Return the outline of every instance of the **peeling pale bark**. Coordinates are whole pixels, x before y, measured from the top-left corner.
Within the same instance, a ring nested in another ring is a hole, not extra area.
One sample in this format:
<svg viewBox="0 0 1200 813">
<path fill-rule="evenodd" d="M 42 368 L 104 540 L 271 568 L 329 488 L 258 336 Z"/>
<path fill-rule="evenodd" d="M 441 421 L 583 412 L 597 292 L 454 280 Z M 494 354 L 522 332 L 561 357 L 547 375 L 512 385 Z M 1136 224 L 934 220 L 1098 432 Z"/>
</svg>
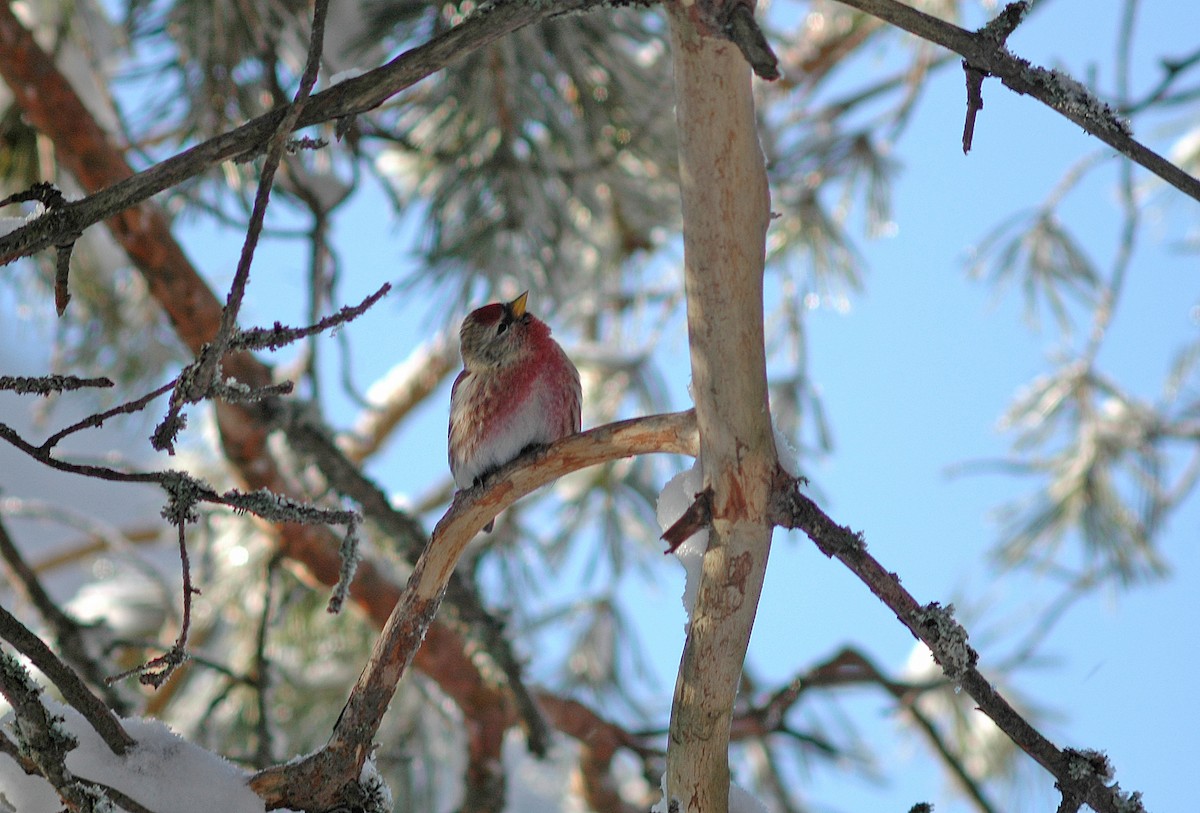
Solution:
<svg viewBox="0 0 1200 813">
<path fill-rule="evenodd" d="M 706 487 L 712 488 L 712 532 L 703 565 L 703 576 L 678 676 L 670 727 L 667 792 L 683 812 L 727 813 L 729 784 L 728 745 L 733 706 L 765 573 L 772 531 L 767 509 L 778 462 L 768 408 L 763 319 L 763 276 L 769 197 L 765 165 L 756 130 L 750 68 L 735 44 L 715 36 L 711 21 L 719 17 L 721 4 L 713 1 L 668 5 L 674 59 L 683 207 L 687 310 L 693 386 Z"/>
</svg>

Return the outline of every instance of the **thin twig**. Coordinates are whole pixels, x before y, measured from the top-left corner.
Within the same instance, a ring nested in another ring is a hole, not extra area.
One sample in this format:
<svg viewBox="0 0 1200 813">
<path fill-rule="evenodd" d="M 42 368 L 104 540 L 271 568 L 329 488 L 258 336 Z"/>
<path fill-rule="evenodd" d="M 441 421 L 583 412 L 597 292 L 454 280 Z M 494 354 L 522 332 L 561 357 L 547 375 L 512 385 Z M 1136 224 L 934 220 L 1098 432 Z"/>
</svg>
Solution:
<svg viewBox="0 0 1200 813">
<path fill-rule="evenodd" d="M 229 342 L 230 349 L 244 349 L 249 350 L 268 349 L 273 351 L 307 337 L 321 333 L 346 323 L 360 316 L 391 290 L 391 283 L 384 283 L 380 288 L 357 305 L 341 307 L 338 312 L 325 317 L 306 327 L 300 328 L 288 328 L 276 322 L 272 328 L 255 328 L 236 332 Z"/>
<path fill-rule="evenodd" d="M 257 737 L 255 753 L 255 766 L 261 769 L 273 763 L 273 738 L 269 708 L 269 693 L 272 685 L 271 662 L 267 654 L 268 635 L 272 619 L 275 578 L 282 557 L 275 554 L 267 562 L 264 577 L 264 600 L 257 626 L 254 657 L 254 688 L 256 695 L 257 718 L 255 725 Z"/>
<path fill-rule="evenodd" d="M 275 176 L 284 153 L 287 140 L 303 111 L 316 80 L 320 62 L 328 0 L 316 0 L 307 62 L 295 98 L 271 134 L 240 256 L 216 333 L 209 341 L 193 363 L 180 374 L 167 412 L 151 438 L 155 448 L 173 451 L 175 439 L 184 425 L 182 410 L 187 404 L 196 403 L 210 396 L 213 385 L 217 383 L 221 360 L 229 351 L 248 282 L 254 255 L 262 230 Z"/>
<path fill-rule="evenodd" d="M 153 400 L 170 391 L 178 379 L 172 379 L 171 381 L 143 396 L 105 411 L 91 415 L 69 426 L 50 436 L 39 448 L 46 452 L 51 451 L 61 440 L 69 435 L 87 428 L 98 428 L 109 418 L 122 414 L 132 414 L 144 408 Z"/>
</svg>

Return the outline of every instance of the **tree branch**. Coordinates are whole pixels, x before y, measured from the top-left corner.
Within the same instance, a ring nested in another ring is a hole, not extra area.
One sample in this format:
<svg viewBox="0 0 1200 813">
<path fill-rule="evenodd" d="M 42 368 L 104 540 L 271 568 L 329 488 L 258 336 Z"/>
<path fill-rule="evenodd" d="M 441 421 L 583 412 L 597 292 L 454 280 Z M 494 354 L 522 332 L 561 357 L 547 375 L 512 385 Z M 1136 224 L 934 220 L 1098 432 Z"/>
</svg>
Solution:
<svg viewBox="0 0 1200 813">
<path fill-rule="evenodd" d="M 685 813 L 725 813 L 729 801 L 730 779 L 728 745 L 733 709 L 766 569 L 772 531 L 766 515 L 777 458 L 768 406 L 763 314 L 763 282 L 766 232 L 770 216 L 765 160 L 759 144 L 750 73 L 743 58 L 710 30 L 702 3 L 667 5 L 673 55 L 681 185 L 688 332 L 704 491 L 710 494 L 712 527 L 702 565 L 703 572 L 677 679 L 671 716 L 665 798 Z M 740 0 L 720 3 L 727 8 Z"/>
<path fill-rule="evenodd" d="M 527 454 L 498 470 L 478 487 L 458 492 L 446 513 L 438 523 L 411 576 L 407 586 L 388 619 L 363 672 L 350 695 L 327 747 L 303 760 L 271 768 L 257 774 L 250 784 L 269 805 L 326 809 L 345 801 L 343 793 L 352 792 L 364 760 L 370 753 L 375 733 L 399 682 L 419 649 L 436 613 L 447 584 L 465 548 L 491 518 L 530 492 L 572 471 L 629 456 L 652 453 L 696 454 L 698 442 L 693 411 L 640 418 L 603 426 L 562 440 L 545 449 Z"/>
<path fill-rule="evenodd" d="M 914 636 L 926 644 L 947 676 L 965 690 L 1008 737 L 1054 776 L 1065 800 L 1072 799 L 1083 801 L 1100 813 L 1127 813 L 1141 809 L 1138 793 L 1126 794 L 1117 784 L 1105 785 L 1106 776 L 1085 766 L 1070 749 L 1060 750 L 1024 719 L 975 667 L 977 656 L 968 644 L 965 631 L 950 617 L 949 608 L 942 609 L 935 603 L 922 606 L 901 586 L 898 575 L 888 571 L 868 553 L 862 535 L 836 524 L 810 499 L 801 493 L 799 481 L 781 472 L 776 489 L 774 515 L 776 525 L 803 530 L 826 556 L 836 558 L 846 566 L 889 608 Z"/>
<path fill-rule="evenodd" d="M 1058 71 L 1044 69 L 1010 53 L 1003 43 L 1004 26 L 990 24 L 977 32 L 967 31 L 895 0 L 838 0 L 844 4 L 865 12 L 919 37 L 961 54 L 968 69 L 1000 78 L 1006 86 L 1020 94 L 1034 97 L 1188 196 L 1200 202 L 1200 180 L 1185 172 L 1132 137 L 1128 123 L 1076 81 Z M 1000 16 L 1005 20 L 1014 16 L 1010 9 L 1027 3 L 1011 4 Z"/>
<path fill-rule="evenodd" d="M 394 508 L 384 491 L 343 455 L 321 426 L 312 421 L 305 412 L 294 411 L 288 423 L 288 436 L 294 448 L 313 462 L 334 490 L 358 503 L 365 516 L 378 526 L 408 561 L 415 562 L 421 553 L 429 534 L 409 515 Z M 504 633 L 504 624 L 487 612 L 474 588 L 464 576 L 456 571 L 446 586 L 449 614 L 443 619 L 474 648 L 495 663 L 489 669 L 498 669 L 504 676 L 526 733 L 530 750 L 544 757 L 548 746 L 548 730 L 525 685 L 522 667 Z"/>
<path fill-rule="evenodd" d="M 122 755 L 136 743 L 125 731 L 115 715 L 102 700 L 90 691 L 75 671 L 62 662 L 46 644 L 6 610 L 0 606 L 0 635 L 25 656 L 59 689 L 67 703 L 79 711 L 114 754 Z"/>
</svg>

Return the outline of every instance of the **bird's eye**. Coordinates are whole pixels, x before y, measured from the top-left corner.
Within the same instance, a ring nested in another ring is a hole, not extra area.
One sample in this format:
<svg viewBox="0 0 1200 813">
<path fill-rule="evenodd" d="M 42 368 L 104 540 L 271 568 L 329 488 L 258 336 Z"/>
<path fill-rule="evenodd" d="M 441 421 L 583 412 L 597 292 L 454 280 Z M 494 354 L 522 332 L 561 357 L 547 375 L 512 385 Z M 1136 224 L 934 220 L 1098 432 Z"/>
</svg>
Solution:
<svg viewBox="0 0 1200 813">
<path fill-rule="evenodd" d="M 498 336 L 504 334 L 508 328 L 508 323 L 505 321 L 501 321 L 498 325 L 496 335 Z"/>
</svg>

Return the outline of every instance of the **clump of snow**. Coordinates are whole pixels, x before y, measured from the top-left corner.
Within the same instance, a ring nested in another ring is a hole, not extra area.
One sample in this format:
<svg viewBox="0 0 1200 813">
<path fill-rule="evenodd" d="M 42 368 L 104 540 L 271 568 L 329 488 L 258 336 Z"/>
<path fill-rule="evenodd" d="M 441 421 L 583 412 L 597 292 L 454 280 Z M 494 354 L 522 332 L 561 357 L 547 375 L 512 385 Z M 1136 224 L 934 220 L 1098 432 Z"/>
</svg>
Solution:
<svg viewBox="0 0 1200 813">
<path fill-rule="evenodd" d="M 367 813 L 390 813 L 394 808 L 394 801 L 391 790 L 378 770 L 375 756 L 373 752 L 364 762 L 360 772 L 359 785 L 367 797 L 363 807 Z"/>
<path fill-rule="evenodd" d="M 42 215 L 46 210 L 44 206 L 39 202 L 35 202 L 32 211 L 28 214 L 22 217 L 0 217 L 0 238 L 27 225 Z"/>
<path fill-rule="evenodd" d="M 667 774 L 664 770 L 660 783 L 661 799 L 652 806 L 650 813 L 669 813 L 670 809 L 670 803 L 667 796 Z"/>
<path fill-rule="evenodd" d="M 78 740 L 78 746 L 66 755 L 66 768 L 77 777 L 106 785 L 123 793 L 148 808 L 176 813 L 206 813 L 217 810 L 227 813 L 264 813 L 264 801 L 247 786 L 248 775 L 221 757 L 185 740 L 160 721 L 141 718 L 125 718 L 121 724 L 138 743 L 123 756 L 114 755 L 78 711 L 43 697 L 50 714 L 63 718 L 62 726 Z M 0 757 L 0 809 L 32 813 L 61 810 L 62 802 L 50 784 L 40 777 L 27 776 L 12 758 Z M 4 728 L 11 727 L 13 721 L 10 713 L 0 723 Z"/>
<path fill-rule="evenodd" d="M 333 74 L 328 81 L 329 86 L 333 86 L 357 77 L 365 73 L 364 69 L 357 67 L 351 67 Z"/>
<path fill-rule="evenodd" d="M 788 435 L 781 431 L 773 422 L 772 426 L 779 464 L 785 472 L 795 478 L 800 476 L 799 452 L 793 445 Z"/>
<path fill-rule="evenodd" d="M 764 803 L 736 784 L 731 782 L 729 792 L 728 813 L 769 813 Z"/>
<path fill-rule="evenodd" d="M 580 745 L 576 740 L 560 735 L 553 736 L 546 758 L 541 759 L 530 753 L 523 735 L 512 730 L 505 738 L 502 755 L 509 786 L 504 810 L 510 813 L 579 813 L 586 809 L 572 788 L 580 754 Z"/>
<path fill-rule="evenodd" d="M 694 502 L 695 495 L 703 489 L 703 471 L 698 458 L 693 468 L 676 475 L 668 482 L 659 496 L 656 513 L 659 525 L 664 531 L 672 526 Z M 694 606 L 701 578 L 703 557 L 708 545 L 709 533 L 707 528 L 694 534 L 677 547 L 674 553 L 685 569 L 685 589 L 682 600 L 689 619 Z"/>
</svg>

